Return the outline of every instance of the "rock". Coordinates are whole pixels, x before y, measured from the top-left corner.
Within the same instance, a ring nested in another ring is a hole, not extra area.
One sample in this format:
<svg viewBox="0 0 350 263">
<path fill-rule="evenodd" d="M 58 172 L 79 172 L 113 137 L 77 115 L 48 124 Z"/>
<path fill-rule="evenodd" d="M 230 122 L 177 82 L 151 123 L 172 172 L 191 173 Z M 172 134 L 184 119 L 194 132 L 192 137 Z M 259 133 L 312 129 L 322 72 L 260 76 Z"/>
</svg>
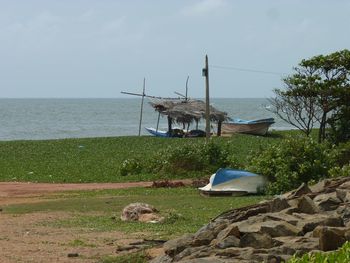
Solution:
<svg viewBox="0 0 350 263">
<path fill-rule="evenodd" d="M 316 217 L 312 215 L 304 214 L 298 214 L 294 213 L 295 216 L 300 218 L 300 220 L 297 225 L 299 227 L 303 230 L 302 231 L 301 233 L 306 234 L 306 233 L 314 230 L 318 225 L 327 226 L 340 227 L 344 226 L 343 220 L 342 219 L 339 215 L 335 214 L 329 214 L 331 215 L 323 214 L 318 214 Z"/>
<path fill-rule="evenodd" d="M 325 180 L 310 188 L 304 184 L 294 191 L 279 197 L 253 205 L 224 212 L 199 230 L 193 235 L 186 235 L 181 238 L 169 241 L 164 244 L 165 255 L 152 262 L 157 263 L 183 262 L 194 263 L 220 262 L 224 263 L 235 262 L 245 263 L 252 262 L 268 262 L 273 263 L 286 261 L 294 255 L 298 256 L 311 251 L 328 251 L 336 249 L 342 245 L 345 241 L 350 240 L 350 177 Z"/>
<path fill-rule="evenodd" d="M 324 194 L 320 194 L 313 199 L 314 203 L 315 203 L 319 210 L 324 211 L 329 211 L 337 209 L 338 206 L 341 202 L 341 200 L 337 198 L 336 193 L 334 192 L 332 193 Z"/>
<path fill-rule="evenodd" d="M 343 202 L 349 202 L 350 198 L 349 196 L 350 194 L 348 190 L 344 189 L 338 189 L 340 188 L 336 189 L 336 197 Z"/>
<path fill-rule="evenodd" d="M 294 216 L 293 216 L 290 214 L 284 213 L 289 210 L 283 210 L 283 211 L 276 213 L 269 213 L 265 215 L 264 221 L 271 220 L 280 221 L 284 221 L 295 226 L 296 225 L 300 219 L 299 219 Z"/>
<path fill-rule="evenodd" d="M 74 257 L 79 257 L 79 254 L 77 253 L 69 253 L 68 252 L 67 257 L 71 257 L 69 258 Z"/>
<path fill-rule="evenodd" d="M 295 253 L 299 255 L 306 253 L 310 251 L 319 249 L 319 239 L 317 238 L 294 237 L 293 237 L 277 237 L 275 239 L 283 243 L 283 245 L 274 248 L 270 250 L 270 253 L 278 255 L 282 254 L 283 255 L 294 255 Z"/>
<path fill-rule="evenodd" d="M 306 183 L 302 183 L 297 189 L 293 191 L 288 195 L 285 197 L 290 198 L 294 198 L 311 193 L 312 193 L 312 192 Z"/>
<path fill-rule="evenodd" d="M 343 220 L 345 224 L 346 224 L 350 223 L 350 209 L 349 205 L 342 205 L 344 206 L 339 206 L 337 210 L 336 211 L 341 217 Z"/>
<path fill-rule="evenodd" d="M 272 237 L 287 236 L 294 236 L 298 235 L 301 231 L 301 228 L 299 228 L 295 226 L 284 221 L 266 221 L 261 224 L 260 231 L 261 233 L 265 233 Z"/>
<path fill-rule="evenodd" d="M 318 213 L 319 211 L 318 207 L 316 205 L 310 197 L 306 196 L 302 196 L 298 201 L 298 203 L 297 207 L 299 212 L 301 213 L 312 214 Z"/>
<path fill-rule="evenodd" d="M 159 256 L 151 260 L 150 263 L 169 263 L 173 262 L 172 258 L 167 255 L 161 255 L 163 256 Z"/>
<path fill-rule="evenodd" d="M 240 237 L 240 232 L 237 226 L 235 225 L 229 225 L 228 227 L 219 232 L 218 236 L 217 234 L 217 239 L 220 240 L 222 240 L 229 236 L 234 236 L 238 238 Z"/>
<path fill-rule="evenodd" d="M 239 247 L 240 245 L 240 239 L 235 236 L 229 236 L 225 238 L 220 240 L 221 241 L 217 242 L 216 247 L 221 248 L 219 249 L 224 249 L 230 247 Z"/>
<path fill-rule="evenodd" d="M 350 190 L 350 181 L 346 181 L 348 182 L 345 182 L 339 186 L 339 189 L 345 189 Z"/>
<path fill-rule="evenodd" d="M 136 221 L 144 214 L 150 214 L 158 212 L 154 207 L 148 204 L 142 203 L 131 203 L 123 209 L 121 217 L 121 220 L 126 221 Z"/>
<path fill-rule="evenodd" d="M 286 198 L 280 197 L 276 197 L 278 198 L 275 198 L 271 201 L 269 203 L 270 207 L 270 211 L 273 212 L 278 212 L 285 209 L 290 207 Z"/>
<path fill-rule="evenodd" d="M 246 233 L 241 237 L 240 242 L 240 247 L 244 247 L 263 248 L 271 248 L 272 246 L 272 237 L 264 233 Z"/>
<path fill-rule="evenodd" d="M 339 229 L 335 228 L 324 227 L 320 229 L 319 230 L 319 246 L 320 250 L 324 251 L 328 251 L 335 250 L 342 246 L 346 241 L 345 237 L 344 232 Z"/>
<path fill-rule="evenodd" d="M 203 246 L 199 246 L 201 247 L 190 247 L 186 248 L 180 253 L 175 256 L 174 259 L 175 263 L 177 261 L 184 260 L 185 258 L 189 259 L 194 257 L 193 256 L 197 254 L 199 251 L 206 250 L 207 252 L 208 248 L 209 247 Z M 204 256 L 208 256 L 208 252 L 207 254 Z"/>
<path fill-rule="evenodd" d="M 163 246 L 165 254 L 169 255 L 170 257 L 174 257 L 174 256 L 182 251 L 186 248 L 190 246 L 193 240 L 194 235 L 192 234 L 187 234 L 183 236 L 182 237 L 165 242 Z"/>
<path fill-rule="evenodd" d="M 220 231 L 227 227 L 227 221 L 217 221 L 209 224 L 201 228 L 194 236 L 194 238 L 192 244 L 194 246 L 200 246 L 209 244 L 217 236 Z"/>
<path fill-rule="evenodd" d="M 309 186 L 309 188 L 312 192 L 313 193 L 318 193 L 323 191 L 326 186 L 327 185 L 326 180 L 323 180 L 313 185 Z"/>
<path fill-rule="evenodd" d="M 224 260 L 220 259 L 216 257 L 206 257 L 204 258 L 198 258 L 186 260 L 183 260 L 180 262 L 185 263 L 225 263 L 229 261 Z M 230 261 L 228 262 L 233 262 L 235 261 Z"/>
</svg>

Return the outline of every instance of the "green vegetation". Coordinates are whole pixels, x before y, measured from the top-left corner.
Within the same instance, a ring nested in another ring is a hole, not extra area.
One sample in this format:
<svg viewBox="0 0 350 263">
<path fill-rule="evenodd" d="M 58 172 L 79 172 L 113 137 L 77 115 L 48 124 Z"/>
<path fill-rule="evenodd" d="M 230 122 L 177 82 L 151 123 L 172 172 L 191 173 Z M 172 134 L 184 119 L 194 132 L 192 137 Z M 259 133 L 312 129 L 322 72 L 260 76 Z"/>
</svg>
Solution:
<svg viewBox="0 0 350 263">
<path fill-rule="evenodd" d="M 285 139 L 274 145 L 272 145 L 252 155 L 250 164 L 247 168 L 248 170 L 265 175 L 269 182 L 266 189 L 268 194 L 279 194 L 298 187 L 302 183 L 313 183 L 328 177 L 346 176 L 350 176 L 350 142 L 341 144 L 337 146 L 333 146 L 326 142 L 322 143 L 318 143 L 311 138 L 294 136 Z"/>
<path fill-rule="evenodd" d="M 42 224 L 53 227 L 72 227 L 87 228 L 94 231 L 108 231 L 115 230 L 130 234 L 141 233 L 147 233 L 149 238 L 166 239 L 186 233 L 196 232 L 202 226 L 222 212 L 235 208 L 257 203 L 267 197 L 261 196 L 249 196 L 236 198 L 228 197 L 220 197 L 220 198 L 200 196 L 198 190 L 191 188 L 173 188 L 169 189 L 139 188 L 127 189 L 78 192 L 62 194 L 51 196 L 52 200 L 47 200 L 37 203 L 20 204 L 7 206 L 2 213 L 19 214 L 38 212 L 45 212 L 62 211 L 67 212 L 71 217 L 54 221 L 43 222 Z M 125 222 L 120 220 L 120 215 L 123 208 L 127 205 L 134 202 L 144 202 L 155 206 L 165 218 L 164 222 L 157 224 L 149 224 L 137 222 Z M 79 243 L 79 241 L 73 241 L 71 245 Z"/>
<path fill-rule="evenodd" d="M 326 55 L 321 55 L 315 56 L 309 59 L 303 59 L 295 69 L 293 74 L 283 79 L 285 85 L 285 89 L 274 89 L 276 97 L 270 100 L 273 107 L 272 112 L 276 113 L 279 117 L 301 130 L 308 136 L 315 124 L 319 125 L 319 133 L 318 138 L 319 142 L 324 141 L 327 137 L 327 128 L 329 134 L 328 139 L 332 139 L 333 143 L 344 142 L 350 138 L 350 70 L 350 51 L 346 49 Z"/>
<path fill-rule="evenodd" d="M 212 160 L 208 166 L 205 162 L 210 158 L 216 157 L 209 151 L 218 151 L 218 146 L 208 147 L 206 155 L 202 155 L 196 148 L 204 149 L 204 138 L 195 139 L 160 138 L 148 137 L 129 137 L 74 139 L 38 141 L 6 141 L 0 142 L 0 181 L 59 182 L 110 182 L 143 181 L 178 178 L 199 177 L 213 173 L 220 165 L 222 161 Z M 225 145 L 225 149 L 231 153 L 229 162 L 245 165 L 247 155 L 252 151 L 278 141 L 285 135 L 292 132 L 273 132 L 271 136 L 265 137 L 242 135 L 236 135 L 231 138 L 212 138 L 213 143 L 220 145 Z M 197 158 L 197 165 L 202 165 L 200 170 L 190 170 L 185 173 L 181 166 L 174 171 L 170 168 L 176 164 L 159 165 L 159 160 L 164 160 L 164 156 L 176 157 L 176 153 L 181 154 L 190 147 L 194 149 L 195 153 L 189 153 L 191 162 L 193 157 Z"/>
<path fill-rule="evenodd" d="M 293 258 L 288 261 L 288 263 L 346 263 L 350 262 L 350 243 L 346 242 L 339 250 L 331 252 L 325 253 L 320 252 L 314 253 L 310 253 L 306 254 L 301 257 L 294 256 Z"/>
</svg>

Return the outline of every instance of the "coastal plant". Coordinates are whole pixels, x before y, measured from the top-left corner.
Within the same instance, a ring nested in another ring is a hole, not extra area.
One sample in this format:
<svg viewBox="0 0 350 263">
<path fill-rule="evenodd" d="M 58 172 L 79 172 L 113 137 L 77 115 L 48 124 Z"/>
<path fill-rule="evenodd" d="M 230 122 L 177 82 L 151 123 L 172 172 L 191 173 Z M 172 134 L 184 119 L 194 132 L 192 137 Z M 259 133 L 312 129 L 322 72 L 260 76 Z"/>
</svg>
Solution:
<svg viewBox="0 0 350 263">
<path fill-rule="evenodd" d="M 250 157 L 250 163 L 247 168 L 248 170 L 262 175 L 266 177 L 268 181 L 266 188 L 267 193 L 272 194 L 279 194 L 283 192 L 288 191 L 297 187 L 303 182 L 316 181 L 329 176 L 329 169 L 334 166 L 335 162 L 334 158 L 334 150 L 326 143 L 321 144 L 308 137 L 303 137 L 295 136 L 293 137 L 289 137 L 282 141 L 278 144 L 269 146 L 265 150 L 261 150 Z"/>
<path fill-rule="evenodd" d="M 211 172 L 221 167 L 226 167 L 229 162 L 228 161 L 229 152 L 226 144 L 221 144 L 215 141 L 196 143 L 189 142 L 185 145 L 169 147 L 163 152 L 160 157 L 152 163 L 153 170 L 160 172 L 176 174 L 181 174 L 193 171 L 196 172 Z"/>
<path fill-rule="evenodd" d="M 317 252 L 307 253 L 300 257 L 298 256 L 294 256 L 287 262 L 290 263 L 342 263 L 346 263 L 350 262 L 350 243 L 347 241 L 341 248 L 336 251 L 328 252 L 329 253 Z"/>
<path fill-rule="evenodd" d="M 125 176 L 129 174 L 137 174 L 142 171 L 142 166 L 139 160 L 132 158 L 131 158 L 123 161 L 119 169 L 119 171 L 120 175 Z"/>
</svg>

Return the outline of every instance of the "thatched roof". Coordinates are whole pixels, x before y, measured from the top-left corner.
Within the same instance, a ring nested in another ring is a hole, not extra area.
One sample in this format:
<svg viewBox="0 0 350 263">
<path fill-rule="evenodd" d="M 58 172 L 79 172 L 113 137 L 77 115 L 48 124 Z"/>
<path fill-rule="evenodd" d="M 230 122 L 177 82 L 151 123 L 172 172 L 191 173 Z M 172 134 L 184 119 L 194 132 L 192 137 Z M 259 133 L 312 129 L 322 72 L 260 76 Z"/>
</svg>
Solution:
<svg viewBox="0 0 350 263">
<path fill-rule="evenodd" d="M 194 121 L 198 122 L 201 118 L 205 118 L 205 102 L 199 100 L 195 100 L 189 99 L 191 100 L 154 100 L 150 102 L 151 106 L 157 111 L 164 115 L 167 115 L 178 123 L 184 123 L 186 124 L 191 123 Z M 211 121 L 215 122 L 224 121 L 228 120 L 227 113 L 218 110 L 212 106 L 210 106 L 210 117 Z"/>
</svg>

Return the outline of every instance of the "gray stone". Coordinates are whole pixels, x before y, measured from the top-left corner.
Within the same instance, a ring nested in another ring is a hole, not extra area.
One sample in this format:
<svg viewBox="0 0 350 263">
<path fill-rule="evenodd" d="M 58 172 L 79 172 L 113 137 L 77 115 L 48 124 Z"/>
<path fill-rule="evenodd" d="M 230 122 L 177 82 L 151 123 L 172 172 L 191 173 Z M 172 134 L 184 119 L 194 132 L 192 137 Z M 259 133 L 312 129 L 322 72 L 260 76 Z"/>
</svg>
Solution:
<svg viewBox="0 0 350 263">
<path fill-rule="evenodd" d="M 293 225 L 297 225 L 297 224 L 300 219 L 299 219 L 295 217 L 290 214 L 285 214 L 287 213 L 283 212 L 288 210 L 283 210 L 283 211 L 275 213 L 269 213 L 265 215 L 264 221 L 272 220 L 279 221 L 284 221 L 288 222 L 288 223 Z"/>
<path fill-rule="evenodd" d="M 235 225 L 229 225 L 228 227 L 219 232 L 218 236 L 217 234 L 217 239 L 220 240 L 224 239 L 229 236 L 234 236 L 238 238 L 240 237 L 240 232 L 237 226 Z"/>
<path fill-rule="evenodd" d="M 269 203 L 270 207 L 270 211 L 273 212 L 278 212 L 285 209 L 290 207 L 286 198 L 280 197 L 276 197 L 278 198 L 275 198 L 271 201 Z"/>
<path fill-rule="evenodd" d="M 343 202 L 348 202 L 349 200 L 349 196 L 348 198 L 349 191 L 346 189 L 338 189 L 340 188 L 336 189 L 336 197 L 342 201 Z"/>
<path fill-rule="evenodd" d="M 161 255 L 163 256 L 159 256 L 151 260 L 149 263 L 169 263 L 173 262 L 172 258 L 167 255 Z"/>
<path fill-rule="evenodd" d="M 342 246 L 346 241 L 345 237 L 344 232 L 339 230 L 340 229 L 324 227 L 319 231 L 319 246 L 320 250 L 324 251 L 328 251 L 335 250 Z"/>
<path fill-rule="evenodd" d="M 302 229 L 302 233 L 305 234 L 308 232 L 313 231 L 318 225 L 327 226 L 340 227 L 344 226 L 343 220 L 342 219 L 339 215 L 335 214 L 329 214 L 331 215 L 323 214 L 319 214 L 316 216 L 304 214 L 298 214 L 294 213 L 293 215 L 302 219 L 298 222 L 297 226 L 301 228 Z"/>
<path fill-rule="evenodd" d="M 241 237 L 240 242 L 240 247 L 244 247 L 263 248 L 271 248 L 272 246 L 272 237 L 264 233 L 246 233 Z"/>
<path fill-rule="evenodd" d="M 287 197 L 288 198 L 294 198 L 302 196 L 313 192 L 311 190 L 306 183 L 302 183 L 298 188 L 290 193 Z"/>
<path fill-rule="evenodd" d="M 318 207 L 316 205 L 310 197 L 306 196 L 302 196 L 298 201 L 298 207 L 297 205 L 298 210 L 300 213 L 313 214 L 318 213 L 319 211 Z"/>
<path fill-rule="evenodd" d="M 170 240 L 164 243 L 163 248 L 164 248 L 164 252 L 171 257 L 173 257 L 177 254 L 184 250 L 185 248 L 189 247 L 192 242 L 194 235 L 192 234 L 187 234 L 176 239 Z"/>
<path fill-rule="evenodd" d="M 240 243 L 240 239 L 234 236 L 229 236 L 224 239 L 220 240 L 216 245 L 216 247 L 221 248 L 219 249 L 224 249 L 230 247 L 239 247 Z"/>
<path fill-rule="evenodd" d="M 346 225 L 347 224 L 350 222 L 350 209 L 349 205 L 342 205 L 341 207 L 340 205 L 336 211 L 341 217 Z"/>
<path fill-rule="evenodd" d="M 197 246 L 208 245 L 214 239 L 215 239 L 219 232 L 226 228 L 228 224 L 227 221 L 223 220 L 222 221 L 210 222 L 212 223 L 206 225 L 196 232 L 192 243 L 193 246 Z"/>
<path fill-rule="evenodd" d="M 287 236 L 294 236 L 298 235 L 301 231 L 301 228 L 299 228 L 295 226 L 284 221 L 266 221 L 261 224 L 260 233 L 265 233 L 272 237 Z"/>
<path fill-rule="evenodd" d="M 329 211 L 337 209 L 338 206 L 341 202 L 341 200 L 336 197 L 336 193 L 334 192 L 332 193 L 324 194 L 320 194 L 314 198 L 314 202 L 319 209 L 319 210 L 324 211 Z"/>
</svg>

